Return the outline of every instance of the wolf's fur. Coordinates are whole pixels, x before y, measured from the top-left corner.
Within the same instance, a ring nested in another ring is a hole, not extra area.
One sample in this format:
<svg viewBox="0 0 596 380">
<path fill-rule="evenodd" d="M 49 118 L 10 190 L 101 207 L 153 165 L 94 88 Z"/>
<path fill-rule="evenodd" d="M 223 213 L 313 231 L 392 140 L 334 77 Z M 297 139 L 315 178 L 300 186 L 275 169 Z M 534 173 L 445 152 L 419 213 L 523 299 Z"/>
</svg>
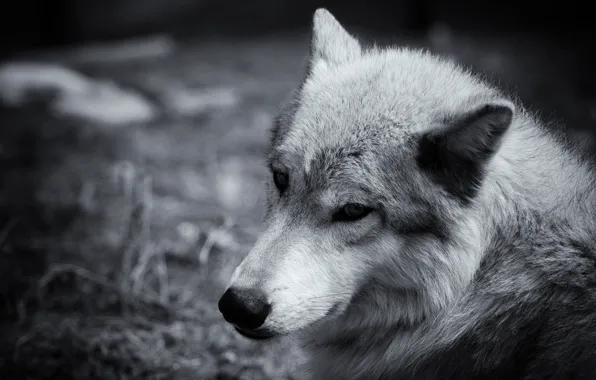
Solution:
<svg viewBox="0 0 596 380">
<path fill-rule="evenodd" d="M 596 379 L 596 261 L 593 251 L 596 238 L 585 231 L 579 231 L 556 217 L 542 218 L 535 214 L 527 214 L 523 224 L 514 224 L 498 229 L 473 281 L 459 299 L 421 323 L 411 326 L 392 319 L 387 309 L 367 307 L 356 306 L 333 321 L 325 321 L 305 334 L 308 349 L 313 354 L 310 366 L 316 379 L 523 379 Z M 374 293 L 391 307 L 397 307 L 390 294 L 379 292 Z"/>
<path fill-rule="evenodd" d="M 316 379 L 448 379 L 489 378 L 493 379 L 596 378 L 596 301 L 596 250 L 594 214 L 595 176 L 586 160 L 541 124 L 518 103 L 455 64 L 425 52 L 407 49 L 364 49 L 326 10 L 315 12 L 310 59 L 306 77 L 280 115 L 274 128 L 269 161 L 272 171 L 289 173 L 289 188 L 282 193 L 269 183 L 268 207 L 262 236 L 233 275 L 230 287 L 255 289 L 265 294 L 272 310 L 260 330 L 275 334 L 299 332 L 314 355 L 311 368 Z M 374 211 L 355 223 L 334 222 L 331 215 L 348 202 L 369 205 Z"/>
</svg>

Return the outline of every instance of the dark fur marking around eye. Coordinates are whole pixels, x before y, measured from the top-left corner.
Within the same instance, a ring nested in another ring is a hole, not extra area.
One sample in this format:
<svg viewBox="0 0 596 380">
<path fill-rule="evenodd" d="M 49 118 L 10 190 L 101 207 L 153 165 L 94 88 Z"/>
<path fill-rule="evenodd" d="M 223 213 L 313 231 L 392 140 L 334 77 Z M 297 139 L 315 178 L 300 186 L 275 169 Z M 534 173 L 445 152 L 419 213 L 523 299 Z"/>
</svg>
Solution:
<svg viewBox="0 0 596 380">
<path fill-rule="evenodd" d="M 439 219 L 437 215 L 429 212 L 430 213 L 422 213 L 410 219 L 398 222 L 400 223 L 396 225 L 396 231 L 401 234 L 409 236 L 422 235 L 432 235 L 438 238 L 442 242 L 446 242 L 449 237 L 449 228 Z"/>
<path fill-rule="evenodd" d="M 289 185 L 289 175 L 287 172 L 279 170 L 274 170 L 272 174 L 273 176 L 273 181 L 276 187 L 280 193 L 281 194 L 285 193 Z"/>
<path fill-rule="evenodd" d="M 353 203 L 345 205 L 333 214 L 332 219 L 335 222 L 352 222 L 360 220 L 364 218 L 370 214 L 373 210 L 373 209 L 364 205 Z"/>
</svg>

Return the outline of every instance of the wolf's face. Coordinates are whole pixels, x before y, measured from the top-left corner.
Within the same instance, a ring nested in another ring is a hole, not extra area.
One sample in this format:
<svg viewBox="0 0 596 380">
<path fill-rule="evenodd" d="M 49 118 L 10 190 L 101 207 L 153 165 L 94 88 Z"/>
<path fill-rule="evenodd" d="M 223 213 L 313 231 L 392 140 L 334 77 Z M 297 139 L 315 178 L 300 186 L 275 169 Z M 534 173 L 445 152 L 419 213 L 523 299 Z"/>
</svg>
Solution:
<svg viewBox="0 0 596 380">
<path fill-rule="evenodd" d="M 247 337 L 262 338 L 300 330 L 322 319 L 364 308 L 375 308 L 408 322 L 415 322 L 447 304 L 470 280 L 480 260 L 480 233 L 474 206 L 492 158 L 513 118 L 514 106 L 496 92 L 451 63 L 442 61 L 425 53 L 406 50 L 364 51 L 357 40 L 350 36 L 326 10 L 315 12 L 309 71 L 294 98 L 280 114 L 275 125 L 269 158 L 268 205 L 263 232 L 251 251 L 235 271 L 229 287 L 219 303 L 223 316 Z M 388 310 L 385 296 L 400 300 L 399 310 Z"/>
</svg>

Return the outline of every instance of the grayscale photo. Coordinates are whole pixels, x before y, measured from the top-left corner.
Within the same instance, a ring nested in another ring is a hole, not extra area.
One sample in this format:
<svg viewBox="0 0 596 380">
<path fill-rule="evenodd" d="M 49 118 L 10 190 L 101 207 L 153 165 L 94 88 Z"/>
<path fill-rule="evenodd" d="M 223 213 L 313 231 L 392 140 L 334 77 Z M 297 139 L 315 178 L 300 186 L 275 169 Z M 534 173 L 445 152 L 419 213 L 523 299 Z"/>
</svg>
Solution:
<svg viewBox="0 0 596 380">
<path fill-rule="evenodd" d="M 596 27 L 589 3 L 567 2 L 436 0 L 357 1 L 271 0 L 103 0 L 5 2 L 0 19 L 0 380 L 596 380 Z"/>
</svg>

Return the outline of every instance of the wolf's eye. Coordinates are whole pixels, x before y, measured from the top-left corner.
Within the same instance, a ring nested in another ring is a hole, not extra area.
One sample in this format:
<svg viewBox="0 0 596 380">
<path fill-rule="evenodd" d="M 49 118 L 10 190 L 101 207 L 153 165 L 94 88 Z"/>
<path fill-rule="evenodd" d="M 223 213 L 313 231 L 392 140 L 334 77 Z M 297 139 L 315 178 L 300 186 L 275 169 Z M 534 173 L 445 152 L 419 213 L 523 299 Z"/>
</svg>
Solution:
<svg viewBox="0 0 596 380">
<path fill-rule="evenodd" d="M 278 171 L 273 172 L 273 179 L 274 183 L 278 190 L 282 193 L 288 188 L 289 182 L 289 175 L 286 173 Z"/>
<path fill-rule="evenodd" d="M 333 221 L 351 222 L 356 221 L 362 219 L 372 212 L 374 210 L 361 204 L 351 203 L 353 204 L 347 204 L 334 214 L 332 218 Z"/>
</svg>

